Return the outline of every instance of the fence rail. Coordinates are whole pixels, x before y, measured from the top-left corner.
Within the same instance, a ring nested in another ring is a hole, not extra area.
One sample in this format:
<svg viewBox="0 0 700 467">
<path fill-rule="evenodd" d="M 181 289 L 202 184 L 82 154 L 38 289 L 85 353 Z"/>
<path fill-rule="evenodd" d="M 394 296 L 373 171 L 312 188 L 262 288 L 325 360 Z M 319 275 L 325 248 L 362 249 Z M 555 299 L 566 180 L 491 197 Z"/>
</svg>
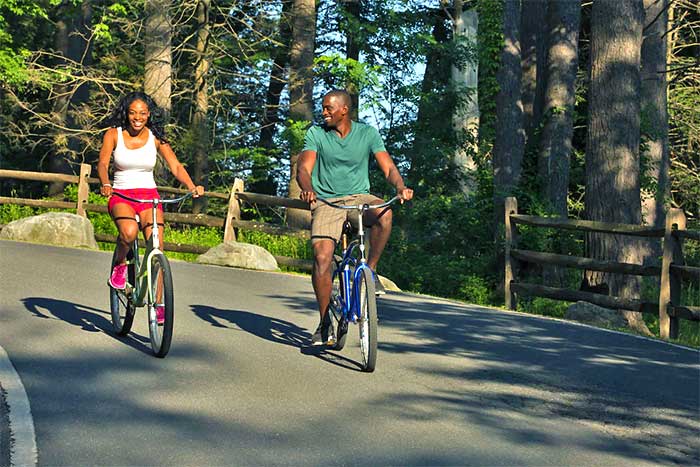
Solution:
<svg viewBox="0 0 700 467">
<path fill-rule="evenodd" d="M 565 301 L 584 301 L 608 308 L 628 310 L 641 313 L 659 314 L 661 338 L 678 338 L 678 319 L 700 321 L 700 307 L 680 305 L 682 280 L 692 280 L 700 284 L 700 267 L 685 266 L 682 249 L 683 239 L 700 240 L 700 231 L 686 231 L 686 220 L 682 211 L 674 209 L 667 212 L 665 229 L 645 226 L 560 218 L 548 218 L 519 214 L 517 210 L 517 199 L 510 197 L 505 199 L 505 300 L 507 309 L 516 309 L 518 294 L 536 296 Z M 663 238 L 663 258 L 661 267 L 643 265 L 525 250 L 517 248 L 517 224 L 548 228 L 622 235 L 647 238 Z M 659 300 L 655 303 L 582 291 L 519 282 L 516 277 L 518 262 L 523 262 L 618 274 L 658 277 L 660 285 Z"/>
<path fill-rule="evenodd" d="M 274 224 L 241 219 L 242 202 L 275 207 L 283 207 L 309 210 L 309 205 L 300 200 L 247 192 L 244 191 L 244 182 L 237 178 L 229 193 L 225 193 L 206 191 L 203 196 L 228 200 L 227 214 L 225 218 L 203 214 L 164 212 L 164 219 L 168 222 L 181 224 L 222 228 L 224 241 L 236 241 L 236 229 L 254 230 L 276 235 L 286 235 L 309 239 L 309 230 Z M 69 210 L 76 209 L 76 214 L 86 217 L 88 212 L 108 213 L 108 206 L 88 203 L 89 185 L 101 183 L 98 178 L 90 177 L 91 167 L 86 164 L 81 164 L 80 175 L 69 175 L 0 169 L 0 178 L 46 182 L 78 183 L 78 202 L 72 202 L 53 200 L 40 200 L 10 197 L 0 197 L 0 204 L 12 204 L 26 206 Z M 206 252 L 209 248 L 200 245 L 165 242 L 164 250 L 200 254 Z M 307 271 L 311 270 L 312 261 L 279 256 L 275 256 L 278 264 Z M 178 194 L 188 193 L 185 189 L 170 187 L 158 187 L 159 192 Z M 101 234 L 95 234 L 97 241 L 116 243 L 116 236 Z"/>
</svg>

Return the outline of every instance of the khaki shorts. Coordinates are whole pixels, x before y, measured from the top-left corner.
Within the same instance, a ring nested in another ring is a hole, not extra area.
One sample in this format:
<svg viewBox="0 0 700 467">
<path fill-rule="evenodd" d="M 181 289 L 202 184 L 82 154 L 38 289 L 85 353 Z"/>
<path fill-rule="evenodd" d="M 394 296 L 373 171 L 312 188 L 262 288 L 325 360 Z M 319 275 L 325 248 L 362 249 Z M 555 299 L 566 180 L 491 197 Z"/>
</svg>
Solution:
<svg viewBox="0 0 700 467">
<path fill-rule="evenodd" d="M 356 229 L 358 217 L 357 210 L 335 208 L 317 200 L 311 207 L 312 220 L 311 221 L 311 238 L 312 244 L 319 240 L 328 239 L 333 239 L 337 244 L 342 233 L 342 228 L 345 221 L 349 220 Z M 342 205 L 354 205 L 380 203 L 384 201 L 382 199 L 370 194 L 358 194 L 336 198 L 328 198 L 327 201 Z"/>
</svg>

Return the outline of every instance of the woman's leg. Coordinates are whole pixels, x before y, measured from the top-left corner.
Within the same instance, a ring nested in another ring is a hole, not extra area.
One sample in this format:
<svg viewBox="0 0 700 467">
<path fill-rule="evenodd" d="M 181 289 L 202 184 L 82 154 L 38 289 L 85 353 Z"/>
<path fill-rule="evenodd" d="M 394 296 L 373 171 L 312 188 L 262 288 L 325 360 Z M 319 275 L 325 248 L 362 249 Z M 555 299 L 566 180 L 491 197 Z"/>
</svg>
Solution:
<svg viewBox="0 0 700 467">
<path fill-rule="evenodd" d="M 116 203 L 112 209 L 111 214 L 119 232 L 117 243 L 117 252 L 116 257 L 117 263 L 123 264 L 126 260 L 126 256 L 129 250 L 131 243 L 137 238 L 139 227 L 135 219 L 135 212 L 133 208 L 127 204 L 123 203 Z"/>
</svg>

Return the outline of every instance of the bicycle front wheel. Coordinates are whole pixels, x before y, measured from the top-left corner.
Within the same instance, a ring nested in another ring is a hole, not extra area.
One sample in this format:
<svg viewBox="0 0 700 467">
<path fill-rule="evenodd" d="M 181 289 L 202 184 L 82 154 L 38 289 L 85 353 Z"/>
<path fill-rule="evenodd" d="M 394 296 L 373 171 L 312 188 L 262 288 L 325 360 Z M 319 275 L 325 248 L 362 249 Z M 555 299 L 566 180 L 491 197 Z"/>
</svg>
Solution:
<svg viewBox="0 0 700 467">
<path fill-rule="evenodd" d="M 150 338 L 152 350 L 155 356 L 161 358 L 166 356 L 170 348 L 173 331 L 174 311 L 173 286 L 170 266 L 165 256 L 157 253 L 150 258 L 150 274 L 149 278 L 150 296 L 148 311 L 148 321 Z"/>
<path fill-rule="evenodd" d="M 117 335 L 123 336 L 129 333 L 132 327 L 135 311 L 135 306 L 131 287 L 135 282 L 135 270 L 133 262 L 133 250 L 130 250 L 127 256 L 127 279 L 128 283 L 126 289 L 122 290 L 116 289 L 109 287 L 110 297 L 110 308 L 113 327 Z M 110 270 L 110 274 L 116 263 L 116 248 L 112 260 Z"/>
<path fill-rule="evenodd" d="M 357 288 L 358 308 L 360 312 L 359 325 L 360 348 L 362 356 L 362 369 L 366 372 L 373 372 L 375 368 L 377 355 L 377 311 L 374 281 L 370 269 L 364 268 L 358 279 Z"/>
</svg>

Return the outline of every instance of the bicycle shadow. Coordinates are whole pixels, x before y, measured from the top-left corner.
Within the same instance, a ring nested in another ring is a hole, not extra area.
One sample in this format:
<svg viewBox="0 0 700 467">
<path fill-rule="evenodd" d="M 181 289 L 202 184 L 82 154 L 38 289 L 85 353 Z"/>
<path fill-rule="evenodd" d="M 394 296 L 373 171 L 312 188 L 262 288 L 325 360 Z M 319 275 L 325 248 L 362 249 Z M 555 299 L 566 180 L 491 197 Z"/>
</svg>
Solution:
<svg viewBox="0 0 700 467">
<path fill-rule="evenodd" d="M 346 368 L 360 371 L 360 363 L 331 352 L 326 347 L 315 347 L 310 345 L 311 333 L 307 330 L 287 321 L 241 310 L 222 309 L 206 305 L 191 305 L 190 307 L 195 315 L 215 327 L 230 329 L 237 328 L 263 339 L 288 346 L 298 348 L 303 355 L 314 356 L 330 363 Z"/>
<path fill-rule="evenodd" d="M 26 309 L 37 317 L 44 319 L 57 319 L 80 328 L 88 332 L 101 332 L 114 338 L 141 352 L 150 354 L 149 338 L 131 332 L 128 336 L 120 336 L 114 333 L 111 320 L 102 316 L 109 313 L 99 309 L 62 300 L 51 299 L 43 297 L 28 297 L 21 300 Z M 47 315 L 43 310 L 49 313 Z"/>
<path fill-rule="evenodd" d="M 263 339 L 288 346 L 300 348 L 310 340 L 310 334 L 304 329 L 290 322 L 257 314 L 242 310 L 222 309 L 206 305 L 189 305 L 196 316 L 215 327 L 231 329 L 235 327 Z M 229 327 L 226 323 L 233 325 Z"/>
</svg>

